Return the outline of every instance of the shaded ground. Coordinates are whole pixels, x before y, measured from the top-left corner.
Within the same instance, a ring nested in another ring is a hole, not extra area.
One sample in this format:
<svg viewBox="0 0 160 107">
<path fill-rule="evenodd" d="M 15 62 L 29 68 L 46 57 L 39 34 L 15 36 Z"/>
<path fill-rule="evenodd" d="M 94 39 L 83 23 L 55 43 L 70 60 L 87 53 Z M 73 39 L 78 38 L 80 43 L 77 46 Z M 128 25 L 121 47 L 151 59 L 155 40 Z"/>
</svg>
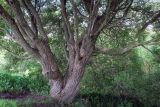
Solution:
<svg viewBox="0 0 160 107">
<path fill-rule="evenodd" d="M 38 100 L 42 100 L 50 98 L 47 96 L 38 95 L 29 93 L 17 93 L 19 94 L 15 93 L 0 93 L 0 99 L 14 99 L 21 100 L 19 99 L 23 100 L 31 98 L 31 99 Z"/>
<path fill-rule="evenodd" d="M 12 93 L 0 93 L 0 99 L 7 100 L 12 100 L 16 101 L 17 107 L 55 107 L 53 106 L 54 104 L 52 100 L 49 96 L 35 95 L 37 94 L 25 93 L 18 94 Z"/>
<path fill-rule="evenodd" d="M 79 95 L 75 101 L 72 105 L 72 107 L 146 107 L 140 101 L 135 98 L 128 97 L 128 98 L 124 96 L 118 97 L 109 95 L 93 94 L 87 94 L 83 95 Z M 11 100 L 16 101 L 16 106 L 1 106 L 0 104 L 0 107 L 55 107 L 55 105 L 53 101 L 49 96 L 39 95 L 28 93 L 23 93 L 19 94 L 13 93 L 0 93 L 0 99 L 9 100 L 9 101 Z M 160 107 L 158 106 L 151 106 L 154 107 Z"/>
</svg>

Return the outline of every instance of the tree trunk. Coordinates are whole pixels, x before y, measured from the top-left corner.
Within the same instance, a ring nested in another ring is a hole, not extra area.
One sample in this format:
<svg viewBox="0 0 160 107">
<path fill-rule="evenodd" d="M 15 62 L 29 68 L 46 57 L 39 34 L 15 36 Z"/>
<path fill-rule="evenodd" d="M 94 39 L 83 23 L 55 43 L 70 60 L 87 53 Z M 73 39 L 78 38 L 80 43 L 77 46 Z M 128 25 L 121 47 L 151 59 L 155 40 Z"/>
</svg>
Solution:
<svg viewBox="0 0 160 107">
<path fill-rule="evenodd" d="M 82 77 L 84 70 L 84 66 L 81 66 L 83 65 L 79 63 L 75 63 L 73 66 L 73 70 L 71 71 L 67 71 L 70 72 L 67 76 L 68 77 L 61 79 L 63 78 L 58 78 L 54 80 L 52 80 L 54 79 L 50 80 L 50 84 L 51 88 L 50 93 L 51 97 L 57 102 L 60 103 L 64 103 L 66 104 L 71 103 L 79 91 L 80 87 L 80 81 Z"/>
<path fill-rule="evenodd" d="M 73 66 L 73 70 L 71 71 L 67 71 L 69 72 L 67 76 L 62 80 L 59 79 L 55 80 L 51 80 L 51 88 L 50 92 L 51 96 L 52 97 L 59 103 L 71 103 L 79 91 L 80 87 L 80 81 L 84 72 L 84 66 L 80 63 L 75 63 Z"/>
<path fill-rule="evenodd" d="M 83 64 L 82 61 L 78 60 L 79 61 L 69 61 L 73 63 L 71 65 L 70 63 L 71 69 L 67 69 L 69 70 L 65 76 L 64 78 L 58 68 L 57 64 L 56 64 L 54 56 L 51 51 L 48 44 L 43 41 L 38 41 L 37 46 L 38 49 L 40 54 L 40 60 L 42 67 L 42 74 L 46 76 L 47 76 L 48 80 L 49 78 L 50 84 L 50 88 L 51 86 L 50 93 L 51 97 L 58 103 L 64 103 L 66 104 L 71 103 L 79 91 L 80 87 L 80 81 L 84 72 L 85 65 L 83 61 Z M 74 60 L 76 59 L 71 59 Z"/>
</svg>

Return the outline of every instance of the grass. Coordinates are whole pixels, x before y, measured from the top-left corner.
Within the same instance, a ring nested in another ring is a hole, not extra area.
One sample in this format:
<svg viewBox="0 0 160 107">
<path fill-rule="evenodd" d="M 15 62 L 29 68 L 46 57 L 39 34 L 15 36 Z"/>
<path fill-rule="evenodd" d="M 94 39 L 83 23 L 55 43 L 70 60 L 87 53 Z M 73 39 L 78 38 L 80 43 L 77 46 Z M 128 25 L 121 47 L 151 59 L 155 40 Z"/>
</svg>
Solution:
<svg viewBox="0 0 160 107">
<path fill-rule="evenodd" d="M 18 100 L 14 99 L 10 100 L 12 99 L 0 99 L 0 107 L 54 107 L 54 103 L 53 100 L 49 99 L 44 99 L 39 101 L 31 98 L 26 98 L 28 99 L 16 99 Z"/>
<path fill-rule="evenodd" d="M 0 107 L 17 107 L 17 102 L 15 100 L 11 100 L 1 99 L 0 102 Z"/>
<path fill-rule="evenodd" d="M 54 104 L 53 100 L 49 99 L 40 100 L 40 101 L 35 100 L 31 99 L 27 99 L 23 101 L 18 100 L 20 101 L 17 101 L 17 107 L 55 107 L 53 106 Z"/>
</svg>

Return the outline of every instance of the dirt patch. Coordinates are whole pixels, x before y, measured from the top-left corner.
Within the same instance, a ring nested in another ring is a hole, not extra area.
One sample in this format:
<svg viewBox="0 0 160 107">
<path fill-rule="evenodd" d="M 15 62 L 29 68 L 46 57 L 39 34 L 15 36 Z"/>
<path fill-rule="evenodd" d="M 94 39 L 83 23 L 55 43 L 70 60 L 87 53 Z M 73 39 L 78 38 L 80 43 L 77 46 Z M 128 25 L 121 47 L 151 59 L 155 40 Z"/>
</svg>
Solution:
<svg viewBox="0 0 160 107">
<path fill-rule="evenodd" d="M 54 107 L 54 103 L 52 99 L 48 96 L 38 95 L 30 93 L 18 93 L 20 94 L 12 93 L 0 93 L 0 99 L 15 100 L 17 102 L 17 106 L 20 107 Z"/>
<path fill-rule="evenodd" d="M 19 94 L 15 93 L 7 93 L 3 92 L 5 93 L 0 93 L 0 99 L 11 99 L 24 98 L 30 94 L 31 93 L 17 93 Z"/>
<path fill-rule="evenodd" d="M 51 99 L 49 98 L 51 97 L 47 96 L 38 95 L 30 93 L 17 93 L 19 94 L 15 93 L 0 93 L 0 99 L 10 99 L 19 100 L 23 100 L 32 99 L 38 101 L 42 101 L 46 99 Z"/>
</svg>

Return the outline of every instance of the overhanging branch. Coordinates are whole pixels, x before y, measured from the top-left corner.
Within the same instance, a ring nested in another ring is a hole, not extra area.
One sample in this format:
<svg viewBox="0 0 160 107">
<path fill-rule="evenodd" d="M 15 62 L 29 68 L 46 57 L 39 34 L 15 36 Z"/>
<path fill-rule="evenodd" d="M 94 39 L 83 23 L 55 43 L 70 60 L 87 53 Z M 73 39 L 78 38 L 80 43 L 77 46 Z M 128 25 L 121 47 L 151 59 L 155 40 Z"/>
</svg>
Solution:
<svg viewBox="0 0 160 107">
<path fill-rule="evenodd" d="M 96 47 L 94 52 L 97 53 L 105 54 L 108 55 L 112 56 L 125 54 L 126 53 L 139 46 L 149 45 L 153 45 L 153 43 L 156 43 L 156 45 L 159 40 L 160 42 L 160 38 L 154 38 L 156 39 L 152 39 L 141 43 L 136 42 L 132 43 L 128 46 L 121 48 L 104 48 Z"/>
<path fill-rule="evenodd" d="M 18 27 L 17 23 L 15 21 L 11 16 L 11 14 L 10 16 L 6 10 L 5 12 L 5 10 L 0 4 L 0 15 L 3 19 L 4 21 L 5 19 L 6 23 L 10 25 L 14 33 L 14 37 L 13 38 L 27 51 L 33 55 L 37 58 L 39 57 L 39 55 L 36 49 L 32 48 L 28 42 L 24 39 L 22 33 L 21 33 L 19 28 Z"/>
<path fill-rule="evenodd" d="M 157 14 L 156 14 L 149 20 L 140 28 L 142 29 L 139 29 L 136 35 L 137 36 L 145 30 L 148 26 L 156 21 L 157 21 L 158 18 L 160 18 L 160 9 Z"/>
<path fill-rule="evenodd" d="M 14 12 L 16 17 L 17 25 L 18 23 L 20 27 L 18 28 L 24 33 L 22 34 L 26 34 L 24 35 L 28 37 L 32 40 L 33 40 L 35 36 L 35 34 L 31 29 L 28 24 L 23 15 L 23 13 L 20 7 L 20 3 L 16 0 L 6 0 L 10 7 Z"/>
</svg>

